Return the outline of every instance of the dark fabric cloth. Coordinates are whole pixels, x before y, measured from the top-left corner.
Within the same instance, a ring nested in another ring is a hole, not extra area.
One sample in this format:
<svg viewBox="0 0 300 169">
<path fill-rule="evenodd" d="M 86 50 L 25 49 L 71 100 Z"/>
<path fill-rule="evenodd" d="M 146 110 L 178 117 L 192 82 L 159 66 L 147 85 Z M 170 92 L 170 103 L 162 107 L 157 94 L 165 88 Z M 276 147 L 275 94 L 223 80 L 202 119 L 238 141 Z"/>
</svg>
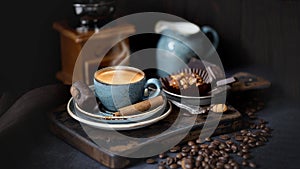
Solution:
<svg viewBox="0 0 300 169">
<path fill-rule="evenodd" d="M 7 130 L 11 128 L 19 122 L 26 121 L 27 118 L 38 115 L 37 113 L 45 112 L 65 102 L 70 96 L 68 92 L 69 85 L 57 84 L 53 84 L 44 86 L 31 90 L 20 96 L 17 95 L 13 96 L 4 94 L 1 98 L 1 104 L 0 109 L 1 107 L 0 126 L 0 135 Z"/>
</svg>

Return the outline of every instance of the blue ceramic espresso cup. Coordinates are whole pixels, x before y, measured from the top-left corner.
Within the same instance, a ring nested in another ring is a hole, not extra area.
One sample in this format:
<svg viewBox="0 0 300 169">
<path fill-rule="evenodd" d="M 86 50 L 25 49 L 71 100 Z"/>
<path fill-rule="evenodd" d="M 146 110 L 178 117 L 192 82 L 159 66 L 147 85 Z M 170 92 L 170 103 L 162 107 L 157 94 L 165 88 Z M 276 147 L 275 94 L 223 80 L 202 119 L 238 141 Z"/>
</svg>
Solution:
<svg viewBox="0 0 300 169">
<path fill-rule="evenodd" d="M 161 84 L 159 80 L 155 78 L 152 78 L 147 80 L 145 74 L 142 70 L 133 67 L 127 66 L 111 66 L 107 67 L 97 70 L 94 74 L 94 86 L 96 95 L 99 99 L 104 108 L 110 111 L 114 112 L 123 107 L 131 105 L 140 101 L 145 100 L 149 98 L 155 97 L 159 95 L 161 91 Z M 145 91 L 150 85 L 154 85 L 156 88 L 156 90 L 148 96 L 145 96 Z"/>
</svg>

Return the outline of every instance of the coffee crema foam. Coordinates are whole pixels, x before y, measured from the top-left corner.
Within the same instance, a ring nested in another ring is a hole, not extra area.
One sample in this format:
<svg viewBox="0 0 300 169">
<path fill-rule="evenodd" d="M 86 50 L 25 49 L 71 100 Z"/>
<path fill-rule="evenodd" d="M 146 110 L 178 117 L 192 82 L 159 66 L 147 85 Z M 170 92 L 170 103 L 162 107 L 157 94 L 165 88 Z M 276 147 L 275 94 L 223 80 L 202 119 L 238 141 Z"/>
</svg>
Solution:
<svg viewBox="0 0 300 169">
<path fill-rule="evenodd" d="M 116 69 L 114 70 L 108 70 L 101 72 L 97 73 L 95 77 L 97 80 L 108 84 L 128 84 L 137 82 L 143 79 L 144 77 L 143 73 L 132 70 Z"/>
</svg>

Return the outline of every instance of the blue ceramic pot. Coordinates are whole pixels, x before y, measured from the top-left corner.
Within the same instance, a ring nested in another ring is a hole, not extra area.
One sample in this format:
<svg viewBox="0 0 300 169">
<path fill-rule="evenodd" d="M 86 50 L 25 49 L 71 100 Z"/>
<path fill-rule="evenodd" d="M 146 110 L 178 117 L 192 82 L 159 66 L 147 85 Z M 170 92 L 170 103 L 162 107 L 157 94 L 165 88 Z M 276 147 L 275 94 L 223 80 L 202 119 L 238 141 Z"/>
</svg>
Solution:
<svg viewBox="0 0 300 169">
<path fill-rule="evenodd" d="M 196 25 L 189 22 L 173 22 L 159 21 L 156 26 L 156 32 L 161 34 L 160 38 L 157 45 L 157 49 L 156 60 L 158 68 L 165 71 L 169 73 L 173 73 L 177 71 L 186 67 L 192 57 L 204 59 L 207 58 L 215 52 L 218 46 L 219 42 L 219 37 L 216 31 L 212 28 L 208 26 L 202 26 L 201 29 Z M 211 41 L 207 38 L 206 34 L 211 34 L 213 39 Z"/>
</svg>

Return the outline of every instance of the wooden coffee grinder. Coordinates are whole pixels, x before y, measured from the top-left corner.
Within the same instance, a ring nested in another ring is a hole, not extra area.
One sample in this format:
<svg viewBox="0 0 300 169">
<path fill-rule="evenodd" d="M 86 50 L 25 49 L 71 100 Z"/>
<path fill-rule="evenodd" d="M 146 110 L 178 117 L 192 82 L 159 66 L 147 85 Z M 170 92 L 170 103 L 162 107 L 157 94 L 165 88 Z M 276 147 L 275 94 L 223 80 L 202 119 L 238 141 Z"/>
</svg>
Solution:
<svg viewBox="0 0 300 169">
<path fill-rule="evenodd" d="M 112 26 L 106 26 L 102 28 L 107 23 L 112 20 L 112 14 L 115 10 L 114 1 L 103 1 L 100 0 L 96 1 L 90 1 L 86 2 L 82 1 L 74 3 L 74 11 L 78 17 L 77 22 L 64 20 L 53 22 L 53 28 L 60 34 L 61 66 L 61 70 L 56 73 L 56 78 L 66 84 L 72 84 L 72 78 L 74 81 L 74 75 L 76 79 L 83 80 L 86 84 L 91 85 L 93 73 L 96 69 L 103 67 L 117 65 L 125 65 L 129 64 L 130 47 L 128 38 L 121 38 L 124 37 L 128 37 L 134 33 L 135 33 L 135 28 L 132 24 L 125 23 Z M 85 46 L 90 39 L 97 40 L 97 45 L 93 45 Z M 116 40 L 116 38 L 121 39 L 112 47 L 108 40 Z M 82 53 L 83 48 L 86 54 L 88 49 L 88 56 L 78 58 Z M 104 56 L 98 54 L 104 52 L 107 51 Z M 104 11 L 103 9 L 107 9 L 109 11 Z"/>
</svg>

